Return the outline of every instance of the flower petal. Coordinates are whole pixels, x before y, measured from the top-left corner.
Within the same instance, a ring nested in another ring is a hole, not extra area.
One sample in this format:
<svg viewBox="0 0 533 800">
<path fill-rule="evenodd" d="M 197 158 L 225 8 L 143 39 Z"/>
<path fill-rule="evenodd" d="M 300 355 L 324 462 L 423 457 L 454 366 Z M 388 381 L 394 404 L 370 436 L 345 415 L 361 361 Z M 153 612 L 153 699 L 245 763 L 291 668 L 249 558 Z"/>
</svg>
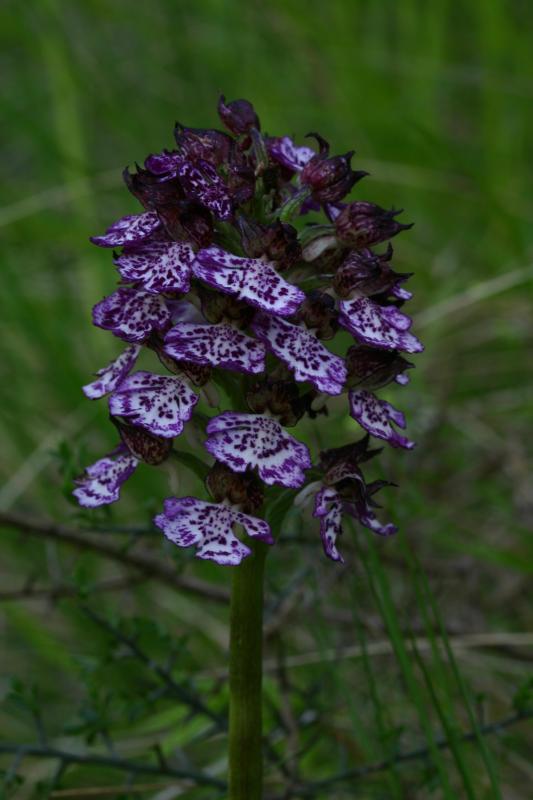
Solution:
<svg viewBox="0 0 533 800">
<path fill-rule="evenodd" d="M 95 381 L 82 387 L 84 394 L 91 399 L 98 399 L 111 392 L 118 386 L 123 378 L 129 373 L 136 361 L 140 351 L 140 345 L 130 345 L 114 360 L 96 373 L 98 379 Z"/>
<path fill-rule="evenodd" d="M 393 427 L 391 422 L 404 429 L 406 424 L 404 415 L 389 403 L 379 399 L 373 394 L 364 390 L 360 391 L 351 390 L 349 394 L 350 414 L 362 427 L 374 436 L 387 441 L 394 447 L 403 447 L 411 450 L 416 444 L 400 434 Z"/>
<path fill-rule="evenodd" d="M 197 364 L 217 366 L 246 373 L 259 373 L 263 371 L 265 366 L 265 349 L 263 344 L 248 336 L 228 324 L 211 325 L 207 324 L 181 323 L 170 330 L 165 337 L 164 351 L 170 356 L 179 360 L 190 361 Z"/>
<path fill-rule="evenodd" d="M 394 306 L 384 307 L 380 306 L 367 298 L 363 297 L 347 301 L 339 301 L 339 323 L 348 330 L 359 340 L 365 343 L 386 349 L 396 349 L 410 353 L 421 352 L 424 348 L 418 339 L 412 334 L 408 332 L 411 322 L 410 318 L 400 312 Z"/>
<path fill-rule="evenodd" d="M 122 286 L 111 295 L 105 298 L 93 307 L 93 322 L 95 326 L 111 331 L 117 336 L 129 342 L 142 342 L 155 330 L 163 330 L 170 321 L 170 314 L 163 298 L 142 290 Z"/>
<path fill-rule="evenodd" d="M 183 156 L 176 152 L 172 152 L 164 150 L 160 153 L 152 154 L 147 157 L 144 163 L 145 168 L 156 175 L 163 175 L 168 178 L 173 177 L 176 173 L 178 165 L 183 161 Z"/>
<path fill-rule="evenodd" d="M 278 484 L 292 488 L 298 488 L 305 480 L 304 470 L 310 468 L 311 460 L 307 447 L 288 434 L 277 421 L 264 415 L 229 412 L 224 413 L 210 420 L 207 427 L 208 438 L 205 443 L 206 449 L 216 458 L 237 472 L 243 472 L 248 468 L 257 467 L 261 479 L 268 484 Z"/>
<path fill-rule="evenodd" d="M 194 407 L 199 398 L 181 378 L 174 376 L 163 376 L 144 371 L 138 371 L 125 380 L 109 399 L 109 411 L 114 416 L 121 416 L 156 435 L 168 438 L 180 435 L 185 423 L 191 418 Z"/>
<path fill-rule="evenodd" d="M 191 497 L 169 498 L 164 502 L 164 512 L 156 516 L 154 520 L 155 525 L 160 528 L 169 540 L 181 547 L 197 546 L 196 557 L 212 560 L 221 565 L 237 565 L 250 554 L 251 550 L 238 540 L 233 532 L 233 524 L 241 524 L 249 535 L 269 543 L 273 543 L 269 527 L 266 522 L 237 511 L 228 506 L 210 503 Z"/>
<path fill-rule="evenodd" d="M 289 169 L 295 172 L 300 172 L 304 167 L 317 153 L 311 148 L 306 146 L 297 146 L 288 135 L 283 137 L 275 137 L 267 139 L 267 149 L 272 159 Z"/>
<path fill-rule="evenodd" d="M 141 214 L 125 216 L 114 223 L 109 227 L 104 235 L 91 237 L 90 241 L 98 246 L 110 248 L 133 244 L 141 241 L 145 239 L 162 226 L 156 211 L 147 211 Z"/>
<path fill-rule="evenodd" d="M 337 549 L 336 544 L 337 539 L 342 533 L 342 501 L 335 489 L 330 487 L 324 487 L 315 494 L 315 503 L 313 512 L 313 516 L 320 519 L 320 533 L 324 550 L 326 556 L 332 560 L 344 563 L 344 559 Z"/>
<path fill-rule="evenodd" d="M 341 394 L 347 375 L 344 359 L 331 353 L 317 338 L 314 333 L 307 329 L 267 314 L 257 314 L 251 326 L 256 334 L 269 349 L 293 370 L 296 381 L 310 381 L 319 391 L 334 395 Z"/>
<path fill-rule="evenodd" d="M 134 247 L 127 247 L 120 256 L 116 258 L 114 262 L 122 278 L 128 281 L 140 282 L 145 290 L 155 294 L 174 291 L 186 293 L 190 290 L 191 267 L 195 257 L 194 250 L 188 242 L 175 242 L 169 239 L 157 239 L 144 242 Z"/>
<path fill-rule="evenodd" d="M 220 248 L 213 246 L 199 251 L 192 270 L 196 276 L 211 286 L 239 298 L 260 309 L 283 316 L 289 316 L 295 313 L 305 298 L 305 294 L 297 287 L 287 282 L 277 273 L 274 264 L 263 258 L 244 258 L 228 253 Z"/>
<path fill-rule="evenodd" d="M 224 221 L 230 220 L 233 215 L 233 205 L 226 185 L 213 166 L 206 161 L 199 160 L 194 164 L 189 161 L 183 160 L 178 166 L 177 170 L 180 181 L 188 197 L 197 201 L 211 211 L 215 216 Z"/>
<path fill-rule="evenodd" d="M 118 501 L 121 486 L 134 472 L 139 462 L 136 458 L 128 453 L 119 450 L 118 452 L 104 457 L 87 468 L 84 475 L 76 480 L 77 487 L 73 492 L 79 503 L 85 507 L 93 508 L 112 503 Z"/>
</svg>

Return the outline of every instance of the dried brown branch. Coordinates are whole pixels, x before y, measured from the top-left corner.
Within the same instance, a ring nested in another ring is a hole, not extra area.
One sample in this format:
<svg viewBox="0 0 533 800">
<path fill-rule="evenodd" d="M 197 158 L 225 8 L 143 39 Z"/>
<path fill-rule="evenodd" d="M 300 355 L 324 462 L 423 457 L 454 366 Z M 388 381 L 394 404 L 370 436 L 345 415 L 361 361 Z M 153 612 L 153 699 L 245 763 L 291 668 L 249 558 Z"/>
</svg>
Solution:
<svg viewBox="0 0 533 800">
<path fill-rule="evenodd" d="M 30 518 L 14 512 L 0 512 L 0 526 L 11 528 L 42 539 L 50 539 L 73 546 L 83 551 L 91 551 L 120 564 L 124 567 L 129 567 L 138 571 L 148 578 L 156 580 L 178 590 L 199 596 L 217 602 L 229 602 L 229 593 L 227 589 L 190 576 L 178 574 L 172 562 L 165 563 L 155 557 L 148 550 L 126 551 L 111 544 L 100 534 L 89 532 L 82 533 L 71 527 L 51 521 L 43 521 Z"/>
</svg>

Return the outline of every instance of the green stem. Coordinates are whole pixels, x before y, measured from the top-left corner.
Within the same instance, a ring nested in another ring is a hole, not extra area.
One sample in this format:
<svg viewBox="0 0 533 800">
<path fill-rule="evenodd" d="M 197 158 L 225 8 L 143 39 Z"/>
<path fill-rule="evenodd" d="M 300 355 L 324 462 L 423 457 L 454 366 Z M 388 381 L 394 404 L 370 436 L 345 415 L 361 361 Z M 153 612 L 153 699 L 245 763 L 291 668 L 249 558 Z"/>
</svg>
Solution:
<svg viewBox="0 0 533 800">
<path fill-rule="evenodd" d="M 263 586 L 264 564 L 268 547 L 260 542 L 252 542 L 252 554 L 233 570 L 231 602 L 230 641 L 230 703 L 229 726 L 229 770 L 230 800 L 262 800 L 262 658 Z"/>
</svg>

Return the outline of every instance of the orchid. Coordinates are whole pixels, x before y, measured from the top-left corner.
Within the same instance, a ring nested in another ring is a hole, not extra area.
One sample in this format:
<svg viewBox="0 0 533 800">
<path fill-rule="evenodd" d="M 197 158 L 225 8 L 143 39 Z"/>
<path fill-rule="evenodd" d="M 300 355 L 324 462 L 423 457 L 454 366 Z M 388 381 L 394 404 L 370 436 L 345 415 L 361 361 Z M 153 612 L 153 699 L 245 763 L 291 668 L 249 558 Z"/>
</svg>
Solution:
<svg viewBox="0 0 533 800">
<path fill-rule="evenodd" d="M 112 249 L 120 286 L 93 307 L 93 323 L 127 344 L 82 390 L 90 400 L 107 396 L 110 418 L 121 440 L 115 450 L 94 462 L 76 482 L 75 497 L 84 508 L 97 508 L 117 501 L 123 484 L 137 469 L 156 468 L 172 455 L 204 474 L 207 497 L 168 497 L 153 522 L 172 546 L 187 549 L 197 558 L 233 568 L 230 634 L 229 796 L 234 800 L 259 800 L 261 796 L 261 665 L 263 574 L 266 552 L 285 533 L 272 510 L 293 503 L 309 516 L 327 558 L 342 565 L 343 526 L 347 517 L 381 537 L 393 535 L 397 527 L 377 517 L 375 494 L 392 482 L 366 479 L 361 466 L 381 452 L 371 446 L 371 436 L 395 448 L 411 449 L 415 444 L 400 432 L 407 426 L 404 414 L 377 392 L 388 386 L 406 386 L 412 364 L 402 355 L 424 350 L 403 307 L 412 295 L 404 286 L 411 275 L 392 269 L 393 248 L 374 249 L 412 226 L 397 221 L 399 212 L 347 197 L 368 173 L 351 168 L 354 153 L 330 154 L 330 144 L 315 133 L 313 146 L 296 144 L 290 137 L 264 135 L 254 108 L 246 99 L 227 102 L 222 95 L 217 107 L 225 131 L 175 125 L 176 149 L 151 153 L 135 172 L 123 171 L 126 186 L 143 207 L 140 213 L 123 217 L 90 241 L 99 247 Z M 316 452 L 307 443 L 328 440 L 328 412 L 341 413 L 356 437 L 343 446 Z M 155 365 L 133 371 L 143 350 Z M 323 222 L 305 223 L 308 212 L 324 212 Z"/>
<path fill-rule="evenodd" d="M 405 428 L 404 414 L 374 392 L 390 384 L 405 385 L 410 364 L 402 355 L 423 350 L 402 307 L 412 296 L 404 285 L 411 275 L 392 269 L 393 247 L 380 251 L 372 248 L 411 227 L 396 220 L 399 212 L 347 197 L 367 173 L 351 166 L 353 153 L 330 155 L 330 145 L 318 134 L 311 134 L 313 141 L 299 145 L 289 137 L 262 134 L 258 116 L 249 101 L 219 99 L 218 110 L 225 131 L 175 125 L 176 148 L 153 152 L 135 172 L 124 171 L 125 184 L 142 205 L 140 213 L 122 217 L 91 242 L 111 250 L 121 285 L 93 307 L 93 322 L 128 344 L 83 390 L 91 400 L 108 396 L 109 412 L 122 440 L 114 454 L 100 459 L 79 479 L 75 494 L 81 504 L 93 507 L 116 501 L 122 484 L 141 462 L 156 465 L 170 455 L 174 443 L 194 417 L 200 396 L 212 397 L 224 371 L 235 386 L 233 406 L 195 424 L 204 427 L 209 490 L 213 500 L 214 475 L 225 474 L 214 501 L 170 498 L 155 523 L 179 547 L 195 546 L 197 557 L 233 566 L 251 554 L 235 533 L 234 526 L 271 545 L 274 539 L 261 520 L 261 505 L 253 508 L 255 523 L 242 512 L 251 481 L 235 503 L 235 482 L 253 474 L 263 484 L 299 492 L 316 485 L 313 516 L 318 520 L 325 554 L 332 560 L 342 561 L 337 545 L 345 513 L 382 535 L 394 529 L 376 521 L 370 495 L 357 459 L 339 481 L 324 465 L 324 453 L 313 456 L 305 442 L 285 429 L 305 418 L 320 426 L 331 398 L 336 397 L 364 433 L 396 447 L 411 449 L 415 444 L 396 430 Z M 159 357 L 159 369 L 132 371 L 143 348 Z M 324 224 L 304 224 L 302 215 L 311 210 L 325 211 Z M 347 333 L 354 337 L 353 345 L 345 347 Z"/>
</svg>

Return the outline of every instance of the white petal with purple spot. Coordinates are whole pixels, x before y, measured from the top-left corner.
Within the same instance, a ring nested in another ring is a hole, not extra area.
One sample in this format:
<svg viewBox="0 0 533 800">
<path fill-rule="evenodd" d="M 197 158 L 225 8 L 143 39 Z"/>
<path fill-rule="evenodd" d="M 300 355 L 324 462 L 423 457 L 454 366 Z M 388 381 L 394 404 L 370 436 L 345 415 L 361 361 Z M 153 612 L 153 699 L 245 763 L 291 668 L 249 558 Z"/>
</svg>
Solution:
<svg viewBox="0 0 533 800">
<path fill-rule="evenodd" d="M 286 432 L 279 422 L 267 416 L 232 412 L 226 412 L 210 420 L 207 427 L 208 438 L 205 443 L 206 448 L 217 460 L 221 461 L 236 472 L 243 472 L 247 469 L 257 467 L 259 475 L 266 484 L 278 484 L 292 488 L 299 488 L 305 480 L 304 470 L 310 468 L 311 460 L 307 447 Z"/>
<path fill-rule="evenodd" d="M 296 381 L 309 381 L 320 391 L 332 395 L 341 394 L 347 375 L 344 359 L 331 353 L 317 338 L 314 333 L 305 328 L 266 314 L 258 314 L 255 318 L 252 327 L 256 335 L 264 342 L 268 349 L 277 356 L 294 371 Z"/>
<path fill-rule="evenodd" d="M 140 345 L 130 345 L 114 360 L 96 373 L 97 380 L 82 387 L 84 394 L 91 399 L 97 399 L 102 397 L 115 389 L 131 370 L 136 361 L 140 351 Z"/>
<path fill-rule="evenodd" d="M 315 151 L 309 147 L 305 146 L 297 146 L 289 136 L 271 138 L 267 140 L 267 148 L 270 155 L 273 159 L 282 165 L 296 172 L 300 172 L 308 162 L 312 158 L 316 155 Z"/>
<path fill-rule="evenodd" d="M 195 257 L 194 249 L 186 242 L 175 242 L 169 239 L 155 239 L 140 244 L 134 247 L 127 247 L 120 256 L 116 258 L 115 263 L 122 278 L 127 281 L 140 282 L 145 290 L 155 294 L 174 291 L 187 293 L 190 288 L 191 267 Z"/>
<path fill-rule="evenodd" d="M 336 546 L 337 539 L 342 533 L 342 501 L 334 488 L 328 487 L 324 487 L 319 490 L 315 496 L 315 503 L 313 512 L 313 516 L 320 519 L 320 533 L 324 551 L 327 557 L 332 560 L 344 563 L 344 561 Z"/>
<path fill-rule="evenodd" d="M 423 347 L 419 340 L 408 330 L 411 325 L 411 319 L 392 306 L 384 307 L 378 305 L 368 298 L 362 297 L 347 301 L 339 301 L 339 323 L 353 334 L 358 340 L 370 345 L 392 350 L 396 349 L 410 353 L 421 352 Z"/>
<path fill-rule="evenodd" d="M 188 197 L 197 201 L 213 212 L 215 216 L 224 221 L 230 220 L 233 215 L 233 205 L 227 187 L 215 168 L 206 161 L 199 160 L 194 164 L 189 161 L 184 160 L 176 166 L 180 181 Z"/>
<path fill-rule="evenodd" d="M 227 324 L 210 325 L 206 324 L 180 323 L 169 331 L 165 338 L 164 351 L 173 358 L 192 362 L 197 364 L 217 366 L 246 373 L 259 373 L 264 370 L 265 362 L 265 349 L 263 344 Z"/>
<path fill-rule="evenodd" d="M 297 287 L 284 280 L 277 272 L 273 263 L 264 258 L 256 259 L 240 257 L 227 252 L 216 246 L 213 246 L 199 251 L 192 270 L 196 276 L 211 286 L 219 289 L 223 292 L 234 295 L 254 306 L 263 310 L 283 316 L 289 316 L 296 312 L 305 298 L 305 294 Z"/>
<path fill-rule="evenodd" d="M 163 513 L 156 516 L 154 520 L 155 525 L 160 528 L 168 539 L 180 547 L 196 546 L 196 557 L 211 560 L 221 565 L 237 565 L 251 553 L 250 549 L 237 539 L 233 531 L 234 524 L 242 525 L 248 535 L 269 544 L 274 544 L 269 526 L 266 522 L 236 510 L 229 506 L 210 503 L 191 497 L 169 498 L 165 500 Z"/>
<path fill-rule="evenodd" d="M 378 398 L 373 394 L 365 390 L 358 391 L 352 389 L 349 393 L 350 414 L 364 429 L 374 436 L 387 441 L 394 447 L 403 447 L 410 450 L 416 444 L 398 433 L 391 423 L 395 424 L 404 430 L 406 424 L 404 415 L 389 403 Z"/>
<path fill-rule="evenodd" d="M 112 503 L 118 500 L 121 486 L 131 475 L 135 470 L 139 462 L 135 457 L 126 452 L 119 452 L 102 458 L 86 469 L 84 476 L 76 480 L 77 487 L 73 492 L 79 503 L 85 507 L 93 508 Z"/>
<path fill-rule="evenodd" d="M 162 226 L 156 211 L 147 211 L 138 215 L 129 215 L 120 219 L 110 226 L 104 235 L 91 237 L 90 241 L 99 246 L 108 248 L 134 244 L 139 242 L 145 239 Z"/>
<path fill-rule="evenodd" d="M 175 376 L 163 376 L 144 371 L 138 371 L 125 380 L 109 399 L 109 407 L 111 415 L 126 417 L 133 425 L 138 425 L 156 435 L 168 438 L 178 436 L 182 431 L 185 423 L 191 418 L 194 406 L 198 401 L 198 397 L 183 379 Z"/>
<path fill-rule="evenodd" d="M 93 323 L 98 327 L 111 331 L 117 336 L 129 342 L 142 342 L 155 330 L 163 330 L 170 323 L 170 314 L 163 298 L 142 290 L 122 286 L 111 295 L 105 298 L 93 307 Z"/>
</svg>

